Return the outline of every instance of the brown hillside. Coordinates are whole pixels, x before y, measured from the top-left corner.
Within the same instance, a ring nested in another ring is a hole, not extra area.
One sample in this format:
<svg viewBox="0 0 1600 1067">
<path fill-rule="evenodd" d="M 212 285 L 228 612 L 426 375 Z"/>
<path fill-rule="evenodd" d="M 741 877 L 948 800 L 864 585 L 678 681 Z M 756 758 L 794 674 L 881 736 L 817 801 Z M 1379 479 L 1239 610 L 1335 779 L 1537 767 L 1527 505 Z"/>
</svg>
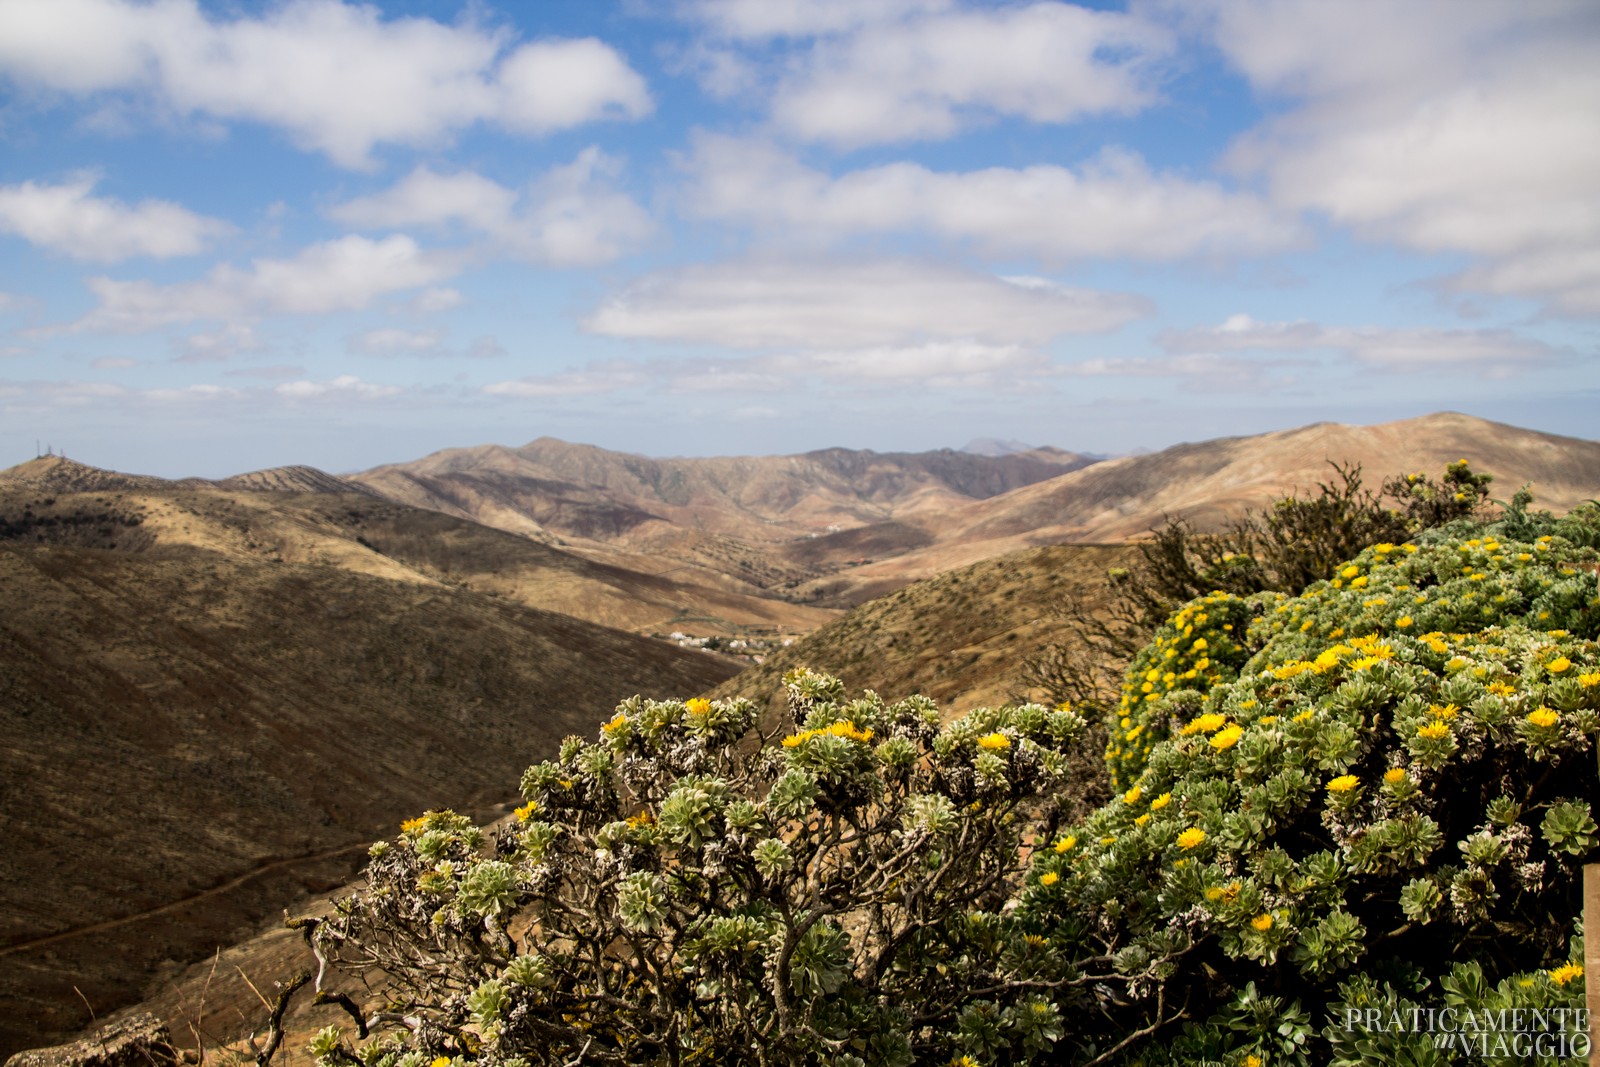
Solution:
<svg viewBox="0 0 1600 1067">
<path fill-rule="evenodd" d="M 1479 470 L 1494 474 L 1497 496 L 1508 498 L 1521 485 L 1530 484 L 1538 506 L 1560 512 L 1600 494 L 1600 443 L 1540 433 L 1449 412 L 1371 427 L 1325 423 L 1274 433 L 1180 445 L 1157 453 L 1110 460 L 933 517 L 917 516 L 885 529 L 903 543 L 911 540 L 904 528 L 912 525 L 926 534 L 925 545 L 815 580 L 796 590 L 830 603 L 855 603 L 909 581 L 1027 546 L 1071 541 L 1108 542 L 1137 537 L 1160 525 L 1167 516 L 1181 516 L 1202 527 L 1213 527 L 1251 508 L 1260 508 L 1296 490 L 1309 491 L 1332 474 L 1330 461 L 1359 464 L 1374 491 L 1386 476 L 1422 470 L 1437 475 L 1447 463 L 1465 457 Z M 871 527 L 855 533 L 868 538 Z"/>
<path fill-rule="evenodd" d="M 1066 639 L 1065 625 L 1055 610 L 1069 593 L 1097 604 L 1107 596 L 1106 571 L 1126 562 L 1135 550 L 1129 545 L 1082 545 L 1032 548 L 989 559 L 912 584 L 863 605 L 719 686 L 712 695 L 767 700 L 782 692 L 782 674 L 800 665 L 837 675 L 852 690 L 873 688 L 890 700 L 921 692 L 939 701 L 951 715 L 979 706 L 1000 704 L 1022 693 L 1019 669 L 1025 656 Z"/>
<path fill-rule="evenodd" d="M 507 799 L 521 770 L 571 732 L 590 734 L 618 700 L 635 692 L 677 696 L 710 687 L 735 669 L 719 659 L 451 586 L 394 581 L 329 566 L 241 558 L 199 548 L 154 544 L 136 552 L 12 541 L 0 544 L 0 719 L 0 804 L 8 818 L 0 865 L 0 1052 L 38 1044 L 85 1026 L 89 1016 L 75 986 L 99 1014 L 135 998 L 159 962 L 204 956 L 299 898 L 352 875 L 362 846 L 428 806 L 480 807 Z M 75 535 L 96 535 L 93 524 L 79 524 Z"/>
<path fill-rule="evenodd" d="M 175 482 L 118 474 L 51 458 L 0 471 L 0 538 L 141 551 L 155 545 L 205 548 L 233 558 L 329 565 L 363 574 L 410 582 L 463 586 L 602 624 L 644 633 L 685 629 L 700 634 L 799 633 L 826 622 L 836 613 L 757 595 L 752 586 L 676 563 L 610 552 L 597 561 L 474 522 L 385 500 L 366 490 L 342 492 L 344 482 L 310 468 L 285 468 L 222 482 Z M 74 489 L 85 484 L 100 487 L 86 492 Z"/>
<path fill-rule="evenodd" d="M 574 542 L 582 552 L 604 547 L 670 556 L 764 589 L 797 583 L 815 575 L 806 569 L 783 565 L 765 546 L 910 515 L 935 513 L 1045 479 L 1092 462 L 1090 458 L 1049 449 L 991 457 L 959 452 L 895 453 L 830 449 L 794 456 L 656 459 L 542 438 L 518 449 L 496 446 L 446 450 L 412 462 L 381 467 L 352 477 L 388 498 L 525 534 L 543 533 Z M 751 554 L 768 557 L 756 564 Z"/>
</svg>

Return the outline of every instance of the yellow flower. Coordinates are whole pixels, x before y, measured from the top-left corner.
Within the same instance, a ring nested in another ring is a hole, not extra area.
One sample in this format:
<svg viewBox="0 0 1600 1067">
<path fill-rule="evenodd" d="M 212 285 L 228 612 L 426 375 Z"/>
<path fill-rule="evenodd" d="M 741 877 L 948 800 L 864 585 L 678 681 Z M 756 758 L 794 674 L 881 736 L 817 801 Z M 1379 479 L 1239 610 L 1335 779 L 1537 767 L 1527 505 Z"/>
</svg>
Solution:
<svg viewBox="0 0 1600 1067">
<path fill-rule="evenodd" d="M 1099 839 L 1099 844 L 1103 846 L 1110 845 L 1115 842 L 1115 835 L 1107 835 Z"/>
<path fill-rule="evenodd" d="M 1077 845 L 1077 836 L 1069 834 L 1058 841 L 1054 847 L 1054 851 L 1059 854 L 1063 854 L 1069 851 Z"/>
<path fill-rule="evenodd" d="M 1221 887 L 1212 886 L 1208 888 L 1205 893 L 1207 899 L 1214 902 L 1221 899 L 1224 892 Z"/>
<path fill-rule="evenodd" d="M 1556 726 L 1559 722 L 1559 714 L 1550 708 L 1542 706 L 1527 715 L 1527 721 L 1538 727 L 1547 728 Z"/>
<path fill-rule="evenodd" d="M 1011 740 L 1005 735 L 995 731 L 979 739 L 977 743 L 981 748 L 992 751 L 1001 751 L 1011 746 Z"/>
<path fill-rule="evenodd" d="M 1191 850 L 1203 843 L 1207 836 L 1203 829 L 1191 828 L 1182 832 L 1175 841 L 1179 847 L 1186 850 Z"/>
<path fill-rule="evenodd" d="M 1559 656 L 1546 665 L 1548 671 L 1552 673 L 1561 673 L 1567 671 L 1571 666 L 1571 662 L 1566 656 Z"/>
<path fill-rule="evenodd" d="M 1297 723 L 1305 723 L 1311 720 L 1314 716 L 1314 709 L 1306 709 L 1292 717 L 1292 722 Z"/>
<path fill-rule="evenodd" d="M 1396 620 L 1395 625 L 1399 628 L 1403 629 L 1411 627 L 1413 624 L 1413 619 L 1409 616 L 1403 616 Z"/>
<path fill-rule="evenodd" d="M 711 703 L 709 699 L 701 698 L 694 698 L 687 701 L 685 705 L 686 709 L 689 714 L 699 716 L 707 714 L 711 709 Z"/>
<path fill-rule="evenodd" d="M 1197 638 L 1192 644 L 1191 648 L 1196 651 L 1204 651 L 1208 646 L 1207 639 L 1203 638 Z"/>
<path fill-rule="evenodd" d="M 1134 821 L 1136 825 L 1143 825 L 1149 822 L 1152 816 L 1147 812 L 1136 817 Z"/>
<path fill-rule="evenodd" d="M 1392 785 L 1397 785 L 1403 783 L 1408 777 L 1407 772 L 1404 768 L 1398 767 L 1392 767 L 1386 771 L 1383 777 L 1385 782 Z"/>
<path fill-rule="evenodd" d="M 1151 801 L 1150 806 L 1152 811 L 1160 810 L 1167 806 L 1171 801 L 1171 792 L 1162 794 Z"/>
<path fill-rule="evenodd" d="M 1050 871 L 1041 876 L 1040 880 L 1040 884 L 1044 886 L 1050 886 L 1056 884 L 1059 880 L 1059 876 L 1056 872 Z"/>
<path fill-rule="evenodd" d="M 1330 781 L 1326 787 L 1329 792 L 1336 793 L 1347 793 L 1358 787 L 1360 783 L 1357 776 L 1350 774 L 1346 774 L 1337 777 Z"/>
<path fill-rule="evenodd" d="M 1579 675 L 1578 680 L 1581 687 L 1588 688 L 1593 688 L 1600 685 L 1600 671 L 1595 672 L 1587 672 Z"/>
<path fill-rule="evenodd" d="M 1448 725 L 1442 721 L 1435 720 L 1421 727 L 1418 732 L 1419 736 L 1432 740 L 1439 740 L 1449 736 L 1451 731 Z"/>
<path fill-rule="evenodd" d="M 602 730 L 608 733 L 616 731 L 626 724 L 626 717 L 624 713 L 619 712 L 609 721 L 602 726 Z"/>
<path fill-rule="evenodd" d="M 1218 751 L 1222 751 L 1232 747 L 1236 744 L 1242 734 L 1242 728 L 1237 724 L 1230 724 L 1210 739 L 1209 743 L 1212 748 Z"/>
<path fill-rule="evenodd" d="M 1345 568 L 1340 572 L 1340 576 L 1345 579 L 1352 579 L 1361 573 L 1359 566 L 1351 565 Z"/>
<path fill-rule="evenodd" d="M 787 748 L 793 748 L 802 744 L 813 735 L 813 731 L 804 731 L 800 733 L 787 736 L 782 740 L 782 745 Z"/>
<path fill-rule="evenodd" d="M 515 810 L 515 814 L 519 821 L 528 822 L 538 809 L 538 805 L 532 801 L 529 802 Z"/>
<path fill-rule="evenodd" d="M 1217 730 L 1227 722 L 1226 716 L 1218 713 L 1210 713 L 1199 716 L 1182 728 L 1181 732 L 1186 735 L 1191 735 L 1197 732 L 1209 733 Z"/>
<path fill-rule="evenodd" d="M 412 833 L 422 828 L 426 823 L 426 816 L 409 819 L 402 822 L 401 827 L 402 832 L 407 833 Z"/>
<path fill-rule="evenodd" d="M 870 742 L 874 732 L 870 729 L 864 730 L 858 729 L 852 721 L 840 721 L 830 725 L 824 732 L 862 743 Z"/>
<path fill-rule="evenodd" d="M 1510 696 L 1515 694 L 1515 687 L 1503 682 L 1495 682 L 1487 685 L 1487 691 L 1491 694 L 1499 696 Z M 1597 680 L 1600 680 L 1600 675 L 1596 675 Z"/>
<path fill-rule="evenodd" d="M 1270 914 L 1262 913 L 1251 920 L 1252 927 L 1258 931 L 1264 932 L 1272 928 L 1274 924 L 1274 919 Z"/>
<path fill-rule="evenodd" d="M 1130 804 L 1136 803 L 1142 795 L 1142 788 L 1136 785 L 1123 794 L 1124 802 Z"/>
<path fill-rule="evenodd" d="M 1259 1056 L 1253 1054 L 1247 1054 L 1243 1062 L 1242 1067 L 1263 1067 L 1263 1060 Z"/>
<path fill-rule="evenodd" d="M 449 1067 L 451 1061 L 448 1057 L 440 1056 L 432 1060 L 429 1067 Z"/>
<path fill-rule="evenodd" d="M 1368 583 L 1368 577 L 1364 575 L 1355 578 L 1351 580 L 1350 585 L 1352 589 L 1357 589 L 1364 588 Z"/>
<path fill-rule="evenodd" d="M 1584 971 L 1583 964 L 1578 962 L 1571 962 L 1548 972 L 1551 980 L 1557 985 L 1565 985 L 1577 978 L 1583 977 Z"/>
<path fill-rule="evenodd" d="M 1429 709 L 1429 713 L 1432 717 L 1443 720 L 1455 719 L 1460 709 L 1453 702 L 1442 706 L 1438 705 L 1431 705 Z"/>
</svg>

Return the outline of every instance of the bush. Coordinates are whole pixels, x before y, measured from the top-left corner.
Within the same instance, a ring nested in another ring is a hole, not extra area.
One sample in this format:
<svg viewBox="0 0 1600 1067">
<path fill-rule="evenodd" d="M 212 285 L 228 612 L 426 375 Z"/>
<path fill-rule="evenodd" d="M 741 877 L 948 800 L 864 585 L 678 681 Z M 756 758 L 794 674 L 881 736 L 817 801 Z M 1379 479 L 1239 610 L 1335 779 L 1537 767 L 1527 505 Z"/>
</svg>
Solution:
<svg viewBox="0 0 1600 1067">
<path fill-rule="evenodd" d="M 431 812 L 373 850 L 367 886 L 316 927 L 313 940 L 323 959 L 375 973 L 382 1009 L 362 1017 L 355 1040 L 330 1028 L 313 1045 L 323 1067 L 460 1067 L 467 1064 L 722 1063 L 870 1065 L 1044 1063 L 1168 1067 L 1203 1059 L 1229 1064 L 1455 1063 L 1433 1034 L 1349 1022 L 1426 1008 L 1567 1010 L 1583 1004 L 1570 920 L 1579 913 L 1579 866 L 1600 848 L 1594 738 L 1600 726 L 1600 608 L 1593 551 L 1550 532 L 1519 542 L 1493 532 L 1373 545 L 1300 594 L 1214 592 L 1182 607 L 1134 658 L 1112 752 L 1120 795 L 1082 820 L 1058 830 L 1050 801 L 1084 719 L 1036 705 L 979 710 L 941 728 L 931 701 L 846 700 L 837 680 L 800 670 L 786 677 L 791 723 L 765 735 L 748 701 L 625 702 L 593 743 L 574 738 L 524 776 L 516 825 L 492 841 L 456 814 Z M 1485 1062 L 1528 1062 L 1515 1048 Z"/>
<path fill-rule="evenodd" d="M 1121 959 L 1149 976 L 1108 1012 L 1112 1025 L 1066 1038 L 1085 1061 L 1120 1037 L 1214 1014 L 1171 1059 L 1256 1055 L 1268 1062 L 1324 1062 L 1346 1047 L 1308 1021 L 1295 1051 L 1275 1045 L 1276 1021 L 1287 1012 L 1322 1014 L 1388 980 L 1403 998 L 1447 980 L 1452 963 L 1472 963 L 1492 982 L 1565 964 L 1567 921 L 1579 911 L 1578 868 L 1599 842 L 1592 805 L 1600 798 L 1592 745 L 1600 723 L 1600 604 L 1593 573 L 1571 566 L 1594 555 L 1548 535 L 1530 544 L 1480 538 L 1373 547 L 1297 598 L 1265 593 L 1241 602 L 1216 597 L 1187 606 L 1183 615 L 1254 616 L 1240 643 L 1253 653 L 1238 671 L 1199 671 L 1182 689 L 1138 671 L 1166 656 L 1181 619 L 1174 618 L 1139 659 L 1128 684 L 1156 682 L 1133 725 L 1146 740 L 1120 754 L 1125 794 L 1034 856 L 1017 918 L 1048 932 L 1066 957 Z M 1272 1010 L 1260 1009 L 1259 988 L 1271 991 Z M 1152 1051 L 1142 1062 L 1170 1062 Z"/>
<path fill-rule="evenodd" d="M 625 702 L 594 743 L 569 738 L 558 757 L 526 772 L 518 824 L 483 855 L 484 836 L 460 816 L 438 811 L 408 823 L 398 840 L 375 847 L 366 890 L 345 901 L 313 935 L 324 956 L 388 975 L 386 1019 L 411 1019 L 410 1027 L 354 1052 L 336 1032 L 321 1038 L 319 1062 L 411 1067 L 446 1059 L 487 1063 L 716 1063 L 897 1065 L 946 1059 L 970 1045 L 1023 1058 L 1059 1037 L 1061 1019 L 1031 982 L 1043 950 L 999 917 L 1023 873 L 1017 859 L 1026 806 L 1057 785 L 1065 748 L 1085 725 L 1074 713 L 1031 706 L 979 710 L 941 728 L 933 702 L 918 698 L 887 705 L 872 694 L 847 702 L 836 679 L 801 671 L 786 677 L 793 730 L 781 739 L 756 733 L 757 710 L 749 701 Z"/>
</svg>

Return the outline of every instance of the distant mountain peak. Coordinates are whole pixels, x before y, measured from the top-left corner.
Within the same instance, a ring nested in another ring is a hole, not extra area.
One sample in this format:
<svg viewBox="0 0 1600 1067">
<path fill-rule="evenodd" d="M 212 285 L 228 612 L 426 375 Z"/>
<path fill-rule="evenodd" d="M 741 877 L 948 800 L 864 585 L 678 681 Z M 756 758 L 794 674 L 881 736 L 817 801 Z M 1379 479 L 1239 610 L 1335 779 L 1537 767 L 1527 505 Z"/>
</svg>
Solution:
<svg viewBox="0 0 1600 1067">
<path fill-rule="evenodd" d="M 152 476 L 126 474 L 96 467 L 50 453 L 0 471 L 0 484 L 22 485 L 55 492 L 89 492 L 153 488 L 171 485 L 170 481 Z"/>
<path fill-rule="evenodd" d="M 1013 454 L 1033 451 L 1036 446 L 1014 439 L 1003 439 L 991 437 L 973 439 L 959 451 L 972 454 L 990 457 L 998 457 Z"/>
</svg>

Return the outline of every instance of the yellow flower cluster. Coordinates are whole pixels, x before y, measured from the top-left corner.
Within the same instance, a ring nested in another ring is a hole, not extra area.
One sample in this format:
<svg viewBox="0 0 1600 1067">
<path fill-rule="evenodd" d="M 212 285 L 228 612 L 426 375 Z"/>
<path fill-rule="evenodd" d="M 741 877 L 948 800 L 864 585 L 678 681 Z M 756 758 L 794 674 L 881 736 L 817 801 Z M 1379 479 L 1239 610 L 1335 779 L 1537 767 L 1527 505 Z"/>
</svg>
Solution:
<svg viewBox="0 0 1600 1067">
<path fill-rule="evenodd" d="M 1047 887 L 1056 884 L 1059 880 L 1059 876 L 1055 871 L 1050 871 L 1041 876 L 1040 880 L 1040 884 Z"/>
<path fill-rule="evenodd" d="M 1217 713 L 1209 713 L 1200 716 L 1184 726 L 1181 730 L 1182 735 L 1191 735 L 1198 732 L 1210 733 L 1219 729 L 1227 723 L 1227 716 Z"/>
<path fill-rule="evenodd" d="M 1271 929 L 1274 924 L 1274 919 L 1270 914 L 1262 913 L 1251 920 L 1251 924 L 1254 929 L 1260 932 L 1265 932 Z"/>
<path fill-rule="evenodd" d="M 1440 740 L 1451 735 L 1450 727 L 1444 722 L 1435 720 L 1421 727 L 1418 732 L 1419 736 L 1431 740 Z"/>
<path fill-rule="evenodd" d="M 1408 776 L 1407 771 L 1401 767 L 1390 767 L 1384 774 L 1383 778 L 1386 783 L 1392 785 L 1398 785 L 1406 781 Z"/>
<path fill-rule="evenodd" d="M 1218 731 L 1209 741 L 1210 746 L 1217 751 L 1223 751 L 1232 747 L 1237 743 L 1242 734 L 1242 727 L 1235 722 Z"/>
<path fill-rule="evenodd" d="M 711 700 L 703 698 L 694 698 L 689 700 L 685 704 L 686 710 L 690 715 L 701 716 L 708 714 L 711 709 Z"/>
<path fill-rule="evenodd" d="M 846 738 L 855 742 L 865 743 L 871 740 L 873 733 L 872 729 L 862 730 L 857 728 L 853 722 L 842 720 L 823 728 L 805 731 L 785 737 L 782 742 L 784 747 L 795 748 L 815 737 L 828 735 Z"/>
<path fill-rule="evenodd" d="M 1574 980 L 1583 977 L 1584 971 L 1583 964 L 1578 962 L 1570 962 L 1562 966 L 1549 971 L 1549 977 L 1556 985 L 1565 985 Z"/>
<path fill-rule="evenodd" d="M 1560 720 L 1559 713 L 1547 707 L 1542 706 L 1527 715 L 1527 721 L 1537 727 L 1548 728 L 1556 726 Z"/>
<path fill-rule="evenodd" d="M 989 751 L 1002 751 L 1010 747 L 1012 742 L 1009 737 L 1002 733 L 994 732 L 979 738 L 977 742 L 978 746 Z"/>
<path fill-rule="evenodd" d="M 1332 793 L 1347 793 L 1357 788 L 1360 784 L 1358 776 L 1351 774 L 1346 774 L 1334 778 L 1327 785 L 1327 790 Z"/>
<path fill-rule="evenodd" d="M 1190 850 L 1196 848 L 1206 840 L 1206 834 L 1204 830 L 1197 828 L 1189 828 L 1179 834 L 1176 843 L 1181 849 Z"/>
<path fill-rule="evenodd" d="M 526 822 L 530 820 L 538 810 L 537 802 L 530 801 L 515 810 L 515 815 L 519 821 Z"/>
</svg>

